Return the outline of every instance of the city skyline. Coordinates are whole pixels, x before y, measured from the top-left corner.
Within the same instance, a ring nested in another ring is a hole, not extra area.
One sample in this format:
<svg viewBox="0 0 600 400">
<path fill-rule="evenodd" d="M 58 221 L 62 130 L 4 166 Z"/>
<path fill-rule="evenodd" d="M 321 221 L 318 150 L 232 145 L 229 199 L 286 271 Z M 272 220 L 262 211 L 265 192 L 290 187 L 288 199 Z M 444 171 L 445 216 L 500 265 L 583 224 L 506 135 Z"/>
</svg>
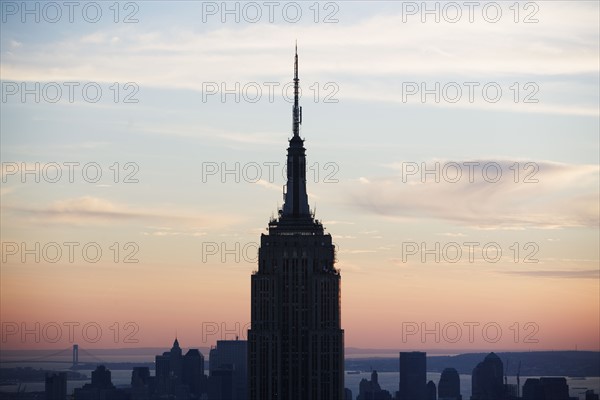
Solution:
<svg viewBox="0 0 600 400">
<path fill-rule="evenodd" d="M 398 399 L 421 400 L 458 400 L 462 398 L 473 400 L 541 400 L 549 399 L 570 400 L 595 400 L 599 389 L 597 352 L 553 352 L 489 353 L 467 354 L 457 357 L 432 357 L 420 352 L 399 352 L 399 370 L 397 357 L 388 359 L 374 358 L 362 360 L 352 359 L 347 366 L 366 368 L 370 365 L 370 370 L 348 370 L 346 379 L 345 400 L 351 400 L 357 392 L 357 400 L 387 400 Z M 107 400 L 146 400 L 157 399 L 168 394 L 182 400 L 202 398 L 209 400 L 233 399 L 246 400 L 246 341 L 238 340 L 218 341 L 211 351 L 207 362 L 199 350 L 190 348 L 185 355 L 176 338 L 171 349 L 156 355 L 156 362 L 131 361 L 105 362 L 95 357 L 93 363 L 76 362 L 77 349 L 73 349 L 74 365 L 65 372 L 27 368 L 2 369 L 4 378 L 13 377 L 31 382 L 34 375 L 41 376 L 42 382 L 36 386 L 43 388 L 43 377 L 45 372 L 45 390 L 51 399 L 63 400 L 74 389 L 74 400 L 83 400 L 95 395 Z M 23 398 L 39 400 L 40 393 L 34 389 L 7 398 Z M 373 363 L 382 368 L 381 380 Z M 91 373 L 91 382 L 85 375 L 75 371 Z M 80 388 L 82 379 L 89 381 Z M 111 382 L 111 369 L 116 372 Z M 583 372 L 588 377 L 574 376 Z M 209 372 L 208 377 L 202 372 L 206 368 Z M 127 380 L 125 385 L 123 372 L 126 372 Z M 83 349 L 86 356 L 91 355 Z"/>
<path fill-rule="evenodd" d="M 598 4 L 586 2 L 537 2 L 536 23 L 522 23 L 534 8 L 521 8 L 518 16 L 504 3 L 502 20 L 493 24 L 476 12 L 474 22 L 456 22 L 427 20 L 398 4 L 379 2 L 373 9 L 363 2 L 319 4 L 318 24 L 309 3 L 303 4 L 303 18 L 296 24 L 282 19 L 270 23 L 226 20 L 206 7 L 213 2 L 165 3 L 139 3 L 135 23 L 120 23 L 136 9 L 120 8 L 119 24 L 106 4 L 100 23 L 74 22 L 21 21 L 20 15 L 3 8 L 2 39 L 2 252 L 1 307 L 4 349 L 55 349 L 75 343 L 87 348 L 160 347 L 176 336 L 190 346 L 209 347 L 223 338 L 244 337 L 250 322 L 250 274 L 257 269 L 258 234 L 265 232 L 265 220 L 277 213 L 285 180 L 283 146 L 290 137 L 289 102 L 280 89 L 290 82 L 290 50 L 296 38 L 302 55 L 302 100 L 305 118 L 309 202 L 337 246 L 337 265 L 343 275 L 341 320 L 347 347 L 406 350 L 599 350 L 598 194 Z M 82 96 L 81 87 L 92 81 L 102 88 L 103 97 L 95 104 Z M 502 87 L 503 97 L 496 103 L 483 99 L 481 86 Z M 84 257 L 80 249 L 91 244 L 103 254 L 98 263 Z M 40 84 L 38 103 L 33 92 L 21 99 L 21 83 Z M 76 81 L 75 102 L 69 102 L 67 82 Z M 59 82 L 64 96 L 53 103 L 56 87 L 47 82 Z M 440 89 L 422 99 L 421 85 L 433 92 L 438 82 Z M 457 85 L 464 92 L 461 101 L 452 102 Z M 222 96 L 222 88 L 232 91 L 238 83 L 241 93 Z M 473 103 L 466 97 L 470 87 L 478 88 Z M 34 250 L 23 258 L 22 243 Z M 253 103 L 256 89 L 263 91 L 260 100 Z M 89 338 L 81 330 L 90 323 Z M 90 340 L 100 326 L 99 340 Z"/>
</svg>

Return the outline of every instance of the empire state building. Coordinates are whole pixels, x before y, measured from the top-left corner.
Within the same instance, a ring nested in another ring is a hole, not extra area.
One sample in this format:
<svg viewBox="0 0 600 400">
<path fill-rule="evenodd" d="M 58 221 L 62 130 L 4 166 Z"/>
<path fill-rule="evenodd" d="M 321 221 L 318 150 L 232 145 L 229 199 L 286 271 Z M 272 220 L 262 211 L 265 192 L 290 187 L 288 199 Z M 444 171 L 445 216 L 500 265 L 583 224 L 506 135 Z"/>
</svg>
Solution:
<svg viewBox="0 0 600 400">
<path fill-rule="evenodd" d="M 299 103 L 298 56 L 296 50 L 294 68 L 293 134 L 287 150 L 287 182 L 284 192 L 284 206 L 279 210 L 278 218 L 272 218 L 268 226 L 268 234 L 262 234 L 258 258 L 258 269 L 251 277 L 251 328 L 248 333 L 249 351 L 249 391 L 251 400 L 342 400 L 344 393 L 344 343 L 340 317 L 340 272 L 334 268 L 335 258 L 335 248 L 330 234 L 326 234 L 321 223 L 315 219 L 309 208 L 306 186 L 306 160 L 304 142 L 300 137 L 300 127 L 302 120 L 302 110 Z"/>
</svg>

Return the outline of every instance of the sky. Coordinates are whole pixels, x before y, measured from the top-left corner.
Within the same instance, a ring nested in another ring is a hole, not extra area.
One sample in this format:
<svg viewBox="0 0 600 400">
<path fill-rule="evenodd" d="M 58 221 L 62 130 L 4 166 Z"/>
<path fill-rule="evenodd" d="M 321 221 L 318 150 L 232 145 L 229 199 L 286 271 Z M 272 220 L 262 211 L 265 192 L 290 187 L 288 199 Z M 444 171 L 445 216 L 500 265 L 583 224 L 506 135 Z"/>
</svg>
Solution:
<svg viewBox="0 0 600 400">
<path fill-rule="evenodd" d="M 294 45 L 298 46 L 303 115 L 301 131 L 307 150 L 307 182 L 310 207 L 334 239 L 342 280 L 341 307 L 346 347 L 435 351 L 600 349 L 599 205 L 599 4 L 593 1 L 481 2 L 256 2 L 144 1 L 140 2 L 2 2 L 0 50 L 2 164 L 0 306 L 3 349 L 62 349 L 77 343 L 83 348 L 169 347 L 176 335 L 183 347 L 208 347 L 223 339 L 245 338 L 250 320 L 250 276 L 257 267 L 257 247 L 270 219 L 282 204 L 287 141 L 291 136 Z"/>
</svg>

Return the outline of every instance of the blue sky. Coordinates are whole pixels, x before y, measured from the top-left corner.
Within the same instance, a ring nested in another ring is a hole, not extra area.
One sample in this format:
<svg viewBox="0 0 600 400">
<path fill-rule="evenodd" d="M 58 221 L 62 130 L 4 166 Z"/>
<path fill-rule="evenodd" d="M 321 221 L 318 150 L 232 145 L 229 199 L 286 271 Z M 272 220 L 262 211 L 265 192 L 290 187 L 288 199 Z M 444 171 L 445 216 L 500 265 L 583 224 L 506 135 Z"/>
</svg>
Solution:
<svg viewBox="0 0 600 400">
<path fill-rule="evenodd" d="M 71 24 L 63 7 L 60 21 L 49 23 L 40 2 L 40 23 L 3 4 L 0 72 L 2 81 L 2 241 L 62 241 L 135 242 L 140 246 L 140 264 L 123 271 L 123 290 L 111 298 L 122 302 L 126 287 L 144 269 L 159 281 L 167 268 L 214 283 L 203 301 L 222 293 L 232 303 L 204 318 L 248 319 L 249 274 L 255 267 L 252 262 L 220 262 L 218 257 L 202 264 L 202 242 L 254 243 L 281 202 L 286 141 L 291 134 L 291 106 L 280 89 L 292 79 L 294 42 L 298 40 L 303 113 L 302 136 L 307 140 L 309 201 L 339 246 L 339 266 L 344 274 L 348 326 L 367 318 L 360 305 L 363 288 L 383 288 L 373 301 L 373 308 L 387 309 L 399 290 L 401 303 L 435 279 L 434 292 L 464 277 L 459 298 L 443 306 L 425 299 L 423 314 L 437 320 L 470 302 L 469 297 L 493 280 L 482 307 L 505 295 L 509 282 L 518 280 L 514 298 L 524 320 L 535 314 L 547 328 L 546 348 L 566 346 L 570 342 L 591 343 L 589 334 L 571 338 L 549 334 L 559 323 L 559 315 L 542 315 L 539 308 L 556 300 L 552 293 L 564 291 L 566 312 L 573 315 L 571 325 L 598 334 L 598 266 L 599 61 L 598 2 L 520 2 L 517 23 L 513 3 L 478 3 L 470 23 L 464 3 L 439 2 L 440 23 L 430 14 L 421 22 L 420 2 L 279 2 L 271 24 L 264 3 L 229 3 L 249 12 L 257 4 L 264 17 L 252 24 L 252 13 L 221 21 L 221 2 L 120 2 L 118 24 L 109 3 L 99 3 L 103 15 L 97 23 L 87 22 L 77 8 Z M 402 243 L 453 241 L 499 242 L 505 250 L 501 263 L 445 265 L 402 261 Z M 495 184 L 483 180 L 435 183 L 416 174 L 403 182 L 402 167 L 468 162 L 500 165 L 504 178 Z M 35 165 L 62 164 L 63 177 L 58 183 L 36 182 L 9 168 Z M 42 87 L 56 81 L 64 94 L 56 103 L 6 93 L 24 83 L 33 88 L 36 82 Z M 23 266 L 13 257 L 2 269 L 4 287 L 28 281 L 43 265 Z M 511 263 L 510 245 L 536 242 L 538 264 Z M 514 182 L 511 168 L 516 162 L 524 175 L 526 163 L 535 168 L 537 183 Z M 81 165 L 97 162 L 104 174 L 98 182 L 88 183 L 81 176 Z M 234 96 L 202 93 L 210 84 L 230 89 L 248 87 L 237 103 Z M 82 98 L 81 87 L 91 82 L 103 88 L 100 100 L 94 104 Z M 302 16 L 297 23 L 288 22 L 277 9 L 301 7 Z M 258 164 L 263 178 L 256 183 L 244 178 L 243 168 Z M 357 328 L 347 344 L 365 347 L 369 336 Z M 407 94 L 408 89 L 434 88 L 440 86 L 440 102 L 433 95 Z M 496 103 L 485 101 L 483 87 L 498 88 L 503 92 Z M 16 290 L 3 295 L 3 304 L 19 304 L 25 294 Z M 73 184 L 67 180 L 65 162 L 79 162 Z M 69 264 L 58 263 L 57 277 L 73 279 Z M 233 168 L 240 164 L 240 179 L 221 174 L 221 167 Z M 64 82 L 77 82 L 74 101 L 70 103 Z M 268 181 L 265 163 L 277 163 L 275 180 Z M 454 18 L 451 5 L 457 3 L 463 17 L 455 24 L 445 20 Z M 122 184 L 125 174 L 135 170 L 138 183 Z M 208 164 L 219 166 L 219 174 L 203 176 Z M 263 96 L 255 103 L 247 100 L 259 86 Z M 485 317 L 477 306 L 467 318 L 481 320 Z M 407 316 L 398 310 L 384 317 L 400 321 Z M 489 22 L 497 5 L 503 12 L 497 23 Z M 381 345 L 394 346 L 394 334 L 388 333 Z M 118 82 L 120 101 L 114 102 L 113 82 Z M 114 162 L 119 162 L 119 183 L 114 183 Z M 268 97 L 268 82 L 276 87 L 272 102 Z M 130 11 L 138 22 L 121 22 Z M 124 103 L 124 95 L 131 93 L 137 103 Z M 452 101 L 458 86 L 463 93 L 459 102 Z M 527 300 L 530 292 L 539 294 L 539 302 Z M 329 13 L 337 22 L 322 22 Z M 473 102 L 468 99 L 468 89 L 473 86 Z M 153 292 L 141 286 L 138 295 Z M 160 328 L 147 321 L 148 331 Z"/>
</svg>

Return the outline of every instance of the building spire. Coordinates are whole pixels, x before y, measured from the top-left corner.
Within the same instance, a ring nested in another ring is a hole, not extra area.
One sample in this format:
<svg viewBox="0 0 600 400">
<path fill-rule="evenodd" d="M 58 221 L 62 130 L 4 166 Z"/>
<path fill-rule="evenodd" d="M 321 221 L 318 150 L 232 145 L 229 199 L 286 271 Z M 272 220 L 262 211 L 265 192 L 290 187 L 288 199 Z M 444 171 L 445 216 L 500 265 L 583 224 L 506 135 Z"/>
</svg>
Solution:
<svg viewBox="0 0 600 400">
<path fill-rule="evenodd" d="M 302 217 L 310 217 L 310 213 L 306 188 L 306 166 L 305 149 L 303 145 L 303 141 L 300 137 L 299 133 L 302 120 L 302 109 L 299 105 L 299 93 L 298 60 L 297 45 L 296 43 L 294 66 L 294 94 L 293 117 L 293 137 L 290 139 L 287 157 L 287 178 L 286 189 L 284 193 L 284 205 L 282 210 L 283 216 Z"/>
<path fill-rule="evenodd" d="M 297 43 L 296 41 L 295 52 L 294 75 L 294 95 L 293 118 L 293 136 L 299 137 L 300 124 L 302 123 L 302 107 L 299 106 L 299 89 L 298 66 L 298 62 Z"/>
</svg>

